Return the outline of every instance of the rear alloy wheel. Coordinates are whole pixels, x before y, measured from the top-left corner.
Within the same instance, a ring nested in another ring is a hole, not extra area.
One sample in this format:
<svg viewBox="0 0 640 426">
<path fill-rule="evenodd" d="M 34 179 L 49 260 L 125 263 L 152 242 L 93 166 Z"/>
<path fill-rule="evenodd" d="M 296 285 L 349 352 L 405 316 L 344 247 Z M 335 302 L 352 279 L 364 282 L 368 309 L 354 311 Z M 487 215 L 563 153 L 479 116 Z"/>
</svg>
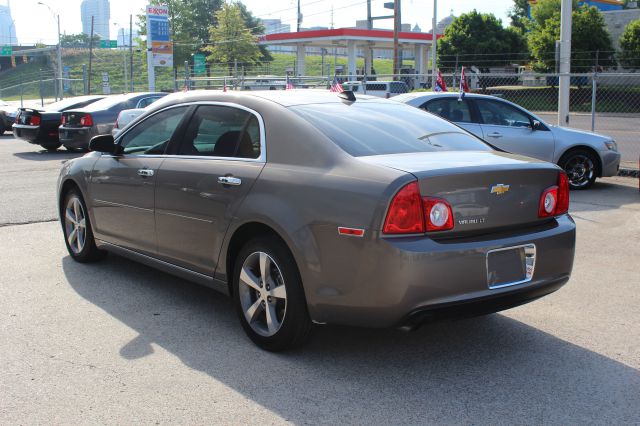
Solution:
<svg viewBox="0 0 640 426">
<path fill-rule="evenodd" d="M 91 226 L 90 220 L 87 214 L 86 206 L 82 197 L 77 189 L 72 189 L 66 194 L 62 208 L 62 223 L 66 246 L 71 257 L 75 260 L 82 263 L 92 262 L 102 259 L 106 253 L 96 247 Z"/>
<path fill-rule="evenodd" d="M 584 150 L 574 150 L 564 155 L 559 165 L 566 171 L 569 182 L 570 189 L 579 190 L 587 189 L 592 186 L 596 179 L 597 175 L 597 160 L 592 153 Z"/>
<path fill-rule="evenodd" d="M 234 272 L 234 301 L 243 328 L 251 340 L 261 348 L 271 351 L 279 351 L 289 349 L 303 344 L 310 332 L 312 326 L 307 310 L 306 302 L 297 267 L 288 249 L 279 239 L 272 237 L 263 237 L 249 242 L 240 251 Z"/>
</svg>

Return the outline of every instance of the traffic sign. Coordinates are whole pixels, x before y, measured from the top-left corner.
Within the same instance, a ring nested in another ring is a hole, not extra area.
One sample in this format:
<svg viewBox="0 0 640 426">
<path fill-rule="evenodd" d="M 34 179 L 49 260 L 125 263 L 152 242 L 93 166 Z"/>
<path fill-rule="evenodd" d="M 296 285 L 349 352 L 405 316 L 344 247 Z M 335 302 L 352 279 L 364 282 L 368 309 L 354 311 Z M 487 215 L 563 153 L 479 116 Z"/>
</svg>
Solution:
<svg viewBox="0 0 640 426">
<path fill-rule="evenodd" d="M 100 47 L 103 48 L 117 48 L 117 40 L 100 40 Z"/>
<path fill-rule="evenodd" d="M 12 46 L 1 46 L 0 49 L 0 55 L 5 56 L 11 56 L 12 54 Z"/>
<path fill-rule="evenodd" d="M 205 74 L 206 70 L 205 59 L 205 55 L 203 54 L 198 53 L 193 55 L 194 63 L 194 73 L 197 75 L 201 75 Z"/>
</svg>

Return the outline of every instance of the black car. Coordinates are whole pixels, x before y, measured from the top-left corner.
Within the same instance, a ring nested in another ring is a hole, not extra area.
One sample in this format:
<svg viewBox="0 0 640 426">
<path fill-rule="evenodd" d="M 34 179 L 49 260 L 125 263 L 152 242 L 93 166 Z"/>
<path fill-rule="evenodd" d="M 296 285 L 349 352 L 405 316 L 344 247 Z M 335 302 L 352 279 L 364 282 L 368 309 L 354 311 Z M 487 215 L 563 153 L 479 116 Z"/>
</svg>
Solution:
<svg viewBox="0 0 640 426">
<path fill-rule="evenodd" d="M 87 150 L 90 141 L 93 136 L 111 133 L 119 113 L 124 109 L 144 108 L 168 93 L 148 92 L 146 93 L 132 93 L 109 97 L 94 103 L 84 108 L 68 110 L 62 113 L 62 123 L 58 129 L 60 143 L 68 149 L 76 149 Z"/>
<path fill-rule="evenodd" d="M 6 131 L 10 131 L 12 125 L 15 120 L 16 114 L 16 108 L 5 102 L 0 100 L 0 135 L 4 134 Z"/>
<path fill-rule="evenodd" d="M 105 95 L 89 95 L 69 98 L 60 101 L 49 105 L 43 109 L 25 108 L 19 108 L 17 116 L 13 125 L 13 133 L 16 138 L 21 139 L 33 144 L 39 145 L 48 150 L 53 151 L 61 146 L 58 135 L 58 126 L 61 124 L 62 112 L 72 109 L 82 108 L 90 104 L 105 98 Z"/>
</svg>

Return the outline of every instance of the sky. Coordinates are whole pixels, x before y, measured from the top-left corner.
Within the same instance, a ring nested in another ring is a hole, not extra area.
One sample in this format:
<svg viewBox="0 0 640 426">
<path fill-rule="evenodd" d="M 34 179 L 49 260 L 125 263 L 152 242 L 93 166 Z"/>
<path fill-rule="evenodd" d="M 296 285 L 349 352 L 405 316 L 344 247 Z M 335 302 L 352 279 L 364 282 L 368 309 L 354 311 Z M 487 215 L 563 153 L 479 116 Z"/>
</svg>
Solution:
<svg viewBox="0 0 640 426">
<path fill-rule="evenodd" d="M 38 42 L 49 44 L 57 44 L 57 25 L 51 12 L 47 7 L 38 5 L 38 0 L 12 0 L 11 5 L 12 17 L 14 18 L 17 36 L 20 43 L 27 44 Z M 366 19 L 366 0 L 301 0 L 303 19 L 302 27 L 321 26 L 330 26 L 332 18 L 331 10 L 333 6 L 333 21 L 334 27 L 354 26 L 357 19 Z M 452 12 L 456 15 L 475 9 L 481 12 L 492 13 L 502 20 L 504 25 L 509 24 L 508 11 L 514 0 L 495 0 L 489 1 L 467 0 L 438 0 L 438 21 Z M 245 5 L 258 17 L 266 19 L 280 18 L 285 23 L 289 23 L 295 30 L 296 18 L 297 0 L 244 0 Z M 40 0 L 60 15 L 61 33 L 74 34 L 81 32 L 80 9 L 81 0 Z M 402 22 L 413 25 L 418 24 L 423 31 L 430 29 L 433 10 L 433 0 L 402 0 Z M 134 15 L 134 26 L 136 17 L 145 7 L 147 0 L 110 0 L 111 12 L 111 38 L 115 39 L 119 26 L 128 27 L 130 13 Z M 383 8 L 383 3 L 391 0 L 372 0 L 372 16 L 388 15 L 391 11 Z M 392 29 L 392 20 L 377 20 L 373 26 Z M 0 0 L 0 4 L 6 4 L 8 0 Z"/>
</svg>

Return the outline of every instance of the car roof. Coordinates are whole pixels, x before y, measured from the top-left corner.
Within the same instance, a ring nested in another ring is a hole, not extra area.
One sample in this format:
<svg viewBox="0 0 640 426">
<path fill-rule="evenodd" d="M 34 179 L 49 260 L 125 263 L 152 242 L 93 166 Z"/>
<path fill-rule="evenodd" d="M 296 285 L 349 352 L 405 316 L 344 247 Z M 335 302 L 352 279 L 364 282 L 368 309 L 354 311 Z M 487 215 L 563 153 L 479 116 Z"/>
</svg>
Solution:
<svg viewBox="0 0 640 426">
<path fill-rule="evenodd" d="M 292 90 L 268 90 L 246 91 L 232 91 L 224 92 L 217 90 L 197 90 L 186 92 L 180 92 L 174 93 L 152 104 L 154 110 L 169 104 L 204 101 L 229 102 L 241 102 L 243 98 L 247 99 L 258 98 L 270 101 L 285 107 L 308 104 L 321 103 L 339 103 L 347 101 L 337 95 L 339 94 L 328 90 L 308 89 L 294 89 Z M 365 95 L 356 95 L 356 101 L 377 102 L 389 102 L 385 99 L 382 99 L 378 97 Z"/>
<path fill-rule="evenodd" d="M 398 95 L 393 98 L 394 101 L 407 102 L 413 100 L 422 98 L 427 99 L 435 98 L 456 97 L 460 96 L 458 91 L 442 92 L 438 92 L 426 91 L 424 92 L 412 92 Z M 479 98 L 496 99 L 502 99 L 498 97 L 491 95 L 472 93 L 465 93 L 465 97 Z"/>
</svg>

